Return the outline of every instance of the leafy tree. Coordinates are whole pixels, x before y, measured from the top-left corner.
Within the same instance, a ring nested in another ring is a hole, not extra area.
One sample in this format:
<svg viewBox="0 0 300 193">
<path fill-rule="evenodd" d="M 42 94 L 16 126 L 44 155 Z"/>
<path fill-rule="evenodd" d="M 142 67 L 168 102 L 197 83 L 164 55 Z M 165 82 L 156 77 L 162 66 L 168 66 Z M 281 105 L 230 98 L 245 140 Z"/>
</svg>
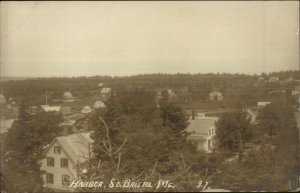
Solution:
<svg viewBox="0 0 300 193">
<path fill-rule="evenodd" d="M 216 130 L 216 135 L 218 148 L 232 150 L 243 149 L 245 143 L 251 139 L 251 134 L 252 136 L 251 129 L 252 125 L 251 124 L 251 119 L 246 111 L 241 110 L 237 110 L 237 111 L 225 113 L 217 122 L 216 125 L 217 129 Z"/>
<path fill-rule="evenodd" d="M 271 104 L 272 105 L 268 105 L 261 110 L 258 117 L 257 116 L 258 122 L 258 124 L 261 130 L 271 138 L 278 133 L 286 122 L 285 118 L 289 118 L 285 116 L 284 115 L 284 110 L 281 108 L 275 105 Z"/>
</svg>

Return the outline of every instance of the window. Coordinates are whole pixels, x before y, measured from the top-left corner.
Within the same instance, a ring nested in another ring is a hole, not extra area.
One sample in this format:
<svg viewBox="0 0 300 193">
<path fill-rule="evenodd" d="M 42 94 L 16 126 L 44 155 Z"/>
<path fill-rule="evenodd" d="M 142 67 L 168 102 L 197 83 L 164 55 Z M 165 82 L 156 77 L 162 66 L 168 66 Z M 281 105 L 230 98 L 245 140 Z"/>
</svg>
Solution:
<svg viewBox="0 0 300 193">
<path fill-rule="evenodd" d="M 54 167 L 54 158 L 52 157 L 48 157 L 47 160 L 47 166 L 51 166 Z"/>
<path fill-rule="evenodd" d="M 70 176 L 66 175 L 62 175 L 62 185 L 65 186 L 69 186 L 70 184 Z"/>
<path fill-rule="evenodd" d="M 61 163 L 61 167 L 66 167 L 67 169 L 68 165 L 68 159 L 64 158 L 61 158 L 60 163 Z"/>
<path fill-rule="evenodd" d="M 211 140 L 208 140 L 208 149 L 211 149 Z"/>
<path fill-rule="evenodd" d="M 60 154 L 61 152 L 61 148 L 58 146 L 54 146 L 54 153 L 56 154 Z"/>
<path fill-rule="evenodd" d="M 47 173 L 46 176 L 46 183 L 49 184 L 53 184 L 54 182 L 54 175 L 51 173 Z"/>
</svg>

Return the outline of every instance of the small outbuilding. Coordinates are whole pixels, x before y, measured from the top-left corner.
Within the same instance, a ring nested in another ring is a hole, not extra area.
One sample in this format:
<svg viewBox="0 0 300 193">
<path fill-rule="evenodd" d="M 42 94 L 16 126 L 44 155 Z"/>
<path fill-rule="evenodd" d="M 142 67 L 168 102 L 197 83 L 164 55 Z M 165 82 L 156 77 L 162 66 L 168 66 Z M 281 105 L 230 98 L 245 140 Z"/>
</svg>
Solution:
<svg viewBox="0 0 300 193">
<path fill-rule="evenodd" d="M 73 96 L 71 93 L 72 92 L 66 91 L 63 96 L 64 103 L 65 102 L 73 102 L 74 101 L 74 97 Z"/>
<path fill-rule="evenodd" d="M 103 103 L 105 102 L 100 101 L 96 101 L 94 104 L 94 108 L 97 109 L 104 108 L 107 106 Z"/>
<path fill-rule="evenodd" d="M 214 90 L 210 93 L 209 94 L 209 99 L 212 100 L 222 101 L 224 99 L 222 93 L 216 89 L 212 89 Z"/>
<path fill-rule="evenodd" d="M 82 114 L 87 114 L 91 112 L 93 110 L 88 106 L 84 106 L 81 111 Z"/>
</svg>

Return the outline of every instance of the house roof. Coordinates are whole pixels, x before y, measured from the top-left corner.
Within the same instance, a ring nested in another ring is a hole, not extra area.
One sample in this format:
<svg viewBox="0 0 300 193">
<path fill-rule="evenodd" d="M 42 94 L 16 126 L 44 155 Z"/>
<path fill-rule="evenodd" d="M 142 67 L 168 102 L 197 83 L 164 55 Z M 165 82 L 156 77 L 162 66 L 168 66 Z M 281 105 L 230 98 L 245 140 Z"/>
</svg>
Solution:
<svg viewBox="0 0 300 193">
<path fill-rule="evenodd" d="M 255 110 L 247 109 L 247 112 L 251 119 L 252 124 L 253 123 L 256 122 L 257 117 L 259 113 L 259 112 Z"/>
<path fill-rule="evenodd" d="M 209 93 L 211 95 L 221 95 L 223 94 L 219 91 L 215 90 Z"/>
<path fill-rule="evenodd" d="M 94 104 L 94 108 L 104 108 L 107 106 L 103 103 L 105 102 L 100 101 L 96 101 Z"/>
<path fill-rule="evenodd" d="M 270 104 L 270 102 L 258 102 L 257 105 L 260 106 L 264 106 Z"/>
<path fill-rule="evenodd" d="M 53 106 L 45 105 L 41 105 L 41 107 L 44 111 L 48 112 L 53 111 L 57 111 L 58 113 L 61 109 L 61 106 Z"/>
<path fill-rule="evenodd" d="M 212 126 L 214 126 L 216 121 L 218 120 L 218 117 L 199 117 L 193 120 L 190 120 L 190 123 L 186 130 L 188 132 L 190 132 L 196 134 L 206 135 L 211 127 Z"/>
<path fill-rule="evenodd" d="M 57 141 L 60 145 L 64 152 L 67 154 L 68 158 L 72 160 L 74 164 L 85 162 L 89 155 L 89 144 L 93 143 L 93 141 L 90 137 L 90 132 L 86 132 L 82 133 L 78 133 L 65 136 L 56 137 L 55 141 L 53 142 Z M 54 143 L 51 143 L 53 144 L 49 146 L 52 147 Z"/>
<path fill-rule="evenodd" d="M 176 95 L 171 89 L 167 89 L 167 92 L 169 96 L 175 96 Z"/>
<path fill-rule="evenodd" d="M 82 110 L 90 110 L 92 109 L 88 106 L 84 106 Z"/>
<path fill-rule="evenodd" d="M 0 132 L 1 134 L 7 132 L 9 128 L 11 128 L 12 125 L 14 121 L 14 119 L 9 119 L 5 120 L 0 120 Z"/>
<path fill-rule="evenodd" d="M 68 92 L 65 92 L 63 97 L 69 99 L 73 99 L 74 98 L 71 93 L 72 92 L 66 91 Z"/>
<path fill-rule="evenodd" d="M 102 94 L 109 94 L 111 92 L 111 88 L 109 88 L 105 87 L 107 88 L 102 88 L 101 91 Z"/>
</svg>

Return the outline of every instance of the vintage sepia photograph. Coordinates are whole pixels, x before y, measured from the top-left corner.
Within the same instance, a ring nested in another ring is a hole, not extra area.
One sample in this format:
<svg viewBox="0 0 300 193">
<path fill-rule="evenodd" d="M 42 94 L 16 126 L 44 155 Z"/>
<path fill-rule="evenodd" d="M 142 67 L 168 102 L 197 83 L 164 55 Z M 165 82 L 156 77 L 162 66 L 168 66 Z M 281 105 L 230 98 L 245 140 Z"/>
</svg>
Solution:
<svg viewBox="0 0 300 193">
<path fill-rule="evenodd" d="M 80 192 L 300 192 L 300 118 L 299 1 L 0 1 L 0 107 L 1 193 Z"/>
</svg>

